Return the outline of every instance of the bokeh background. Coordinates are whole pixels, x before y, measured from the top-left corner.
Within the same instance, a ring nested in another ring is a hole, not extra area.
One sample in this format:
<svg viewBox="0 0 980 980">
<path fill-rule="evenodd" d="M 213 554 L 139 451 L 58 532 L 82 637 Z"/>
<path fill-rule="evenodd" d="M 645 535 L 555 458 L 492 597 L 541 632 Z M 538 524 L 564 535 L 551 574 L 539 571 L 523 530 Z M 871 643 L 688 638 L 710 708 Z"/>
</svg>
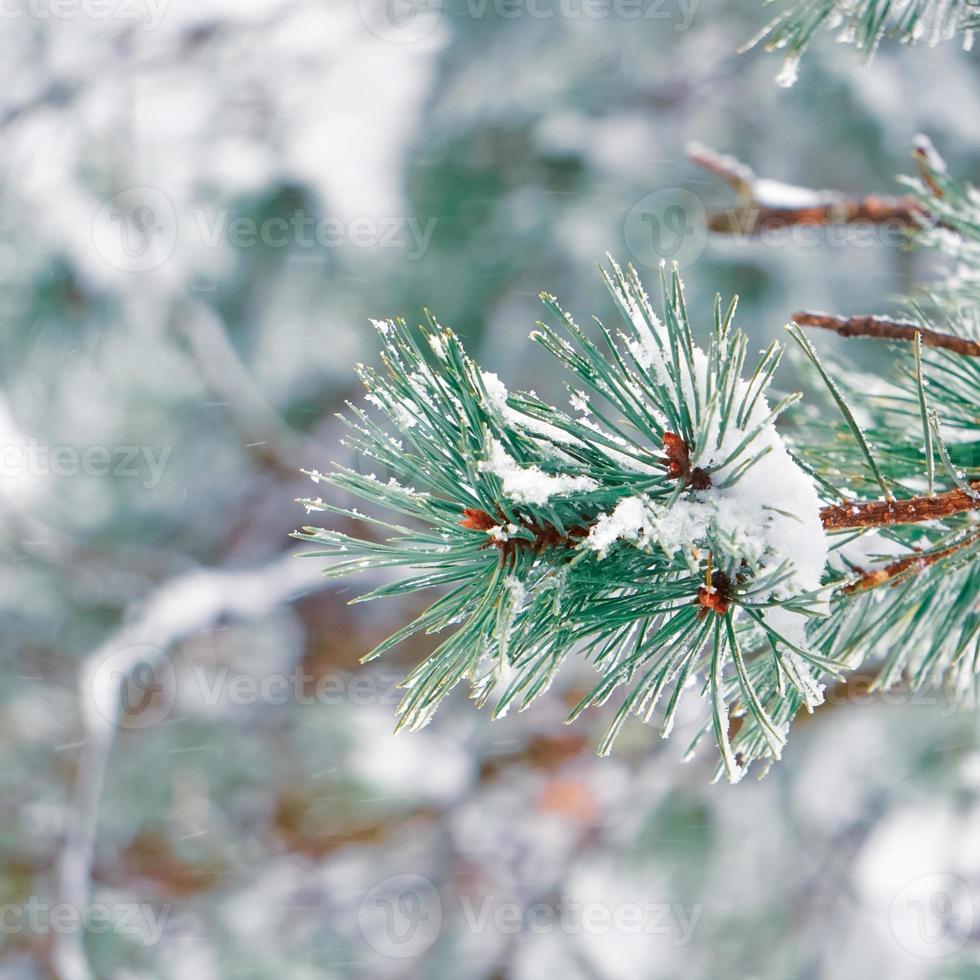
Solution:
<svg viewBox="0 0 980 980">
<path fill-rule="evenodd" d="M 298 472 L 347 458 L 335 412 L 358 394 L 352 367 L 378 353 L 369 316 L 420 318 L 426 305 L 510 385 L 564 398 L 554 367 L 527 339 L 547 289 L 580 319 L 613 316 L 594 265 L 608 251 L 654 278 L 660 255 L 682 262 L 693 317 L 708 326 L 714 292 L 741 294 L 738 320 L 762 348 L 798 307 L 881 313 L 930 269 L 922 257 L 875 238 L 737 241 L 706 237 L 700 207 L 731 203 L 728 188 L 684 159 L 690 139 L 739 155 L 761 175 L 850 192 L 893 191 L 915 133 L 926 132 L 961 176 L 980 174 L 979 59 L 955 46 L 881 51 L 870 68 L 828 36 L 812 47 L 795 88 L 776 87 L 777 56 L 735 52 L 771 15 L 755 0 L 449 0 L 407 7 L 399 0 L 34 0 L 3 6 L 0 36 L 0 544 L 6 553 L 0 589 L 0 978 L 127 978 L 663 978 L 673 980 L 962 980 L 980 977 L 980 735 L 975 715 L 952 712 L 942 694 L 873 696 L 854 683 L 796 726 L 783 762 L 763 781 L 713 786 L 710 752 L 682 766 L 684 724 L 670 743 L 636 723 L 610 759 L 595 759 L 601 712 L 565 729 L 563 715 L 590 679 L 572 668 L 531 711 L 492 723 L 459 692 L 423 733 L 392 736 L 396 681 L 426 650 L 419 641 L 366 668 L 357 659 L 413 613 L 410 601 L 348 607 L 352 586 L 325 583 L 287 535 L 307 520 L 295 498 L 317 492 Z M 874 374 L 888 370 L 885 353 L 851 346 L 845 353 Z M 779 381 L 787 389 L 811 384 L 791 360 Z"/>
</svg>

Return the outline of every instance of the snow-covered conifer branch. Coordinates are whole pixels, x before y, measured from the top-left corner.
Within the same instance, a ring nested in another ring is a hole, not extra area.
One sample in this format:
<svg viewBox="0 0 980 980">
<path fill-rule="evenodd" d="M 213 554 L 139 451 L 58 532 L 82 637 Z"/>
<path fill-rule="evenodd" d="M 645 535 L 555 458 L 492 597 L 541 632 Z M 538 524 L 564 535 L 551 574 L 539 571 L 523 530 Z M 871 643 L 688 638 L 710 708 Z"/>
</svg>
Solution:
<svg viewBox="0 0 980 980">
<path fill-rule="evenodd" d="M 667 735 L 684 692 L 705 697 L 711 706 L 711 730 L 728 777 L 737 779 L 754 757 L 778 758 L 790 719 L 784 709 L 787 690 L 809 707 L 820 701 L 819 674 L 835 666 L 807 644 L 806 623 L 827 610 L 822 580 L 826 556 L 817 487 L 786 450 L 773 422 L 798 396 L 770 405 L 766 394 L 781 353 L 775 343 L 746 371 L 747 337 L 733 327 L 734 306 L 717 305 L 705 346 L 697 345 L 678 274 L 663 274 L 663 317 L 656 314 L 634 270 L 613 265 L 604 275 L 624 321 L 618 328 L 600 324 L 595 339 L 549 296 L 543 297 L 558 326 L 539 325 L 534 337 L 572 376 L 570 410 L 546 404 L 532 394 L 509 392 L 495 375 L 479 370 L 453 333 L 431 319 L 417 332 L 398 320 L 379 323 L 386 373 L 361 368 L 369 400 L 391 423 L 383 428 L 363 409 L 351 405 L 351 442 L 377 474 L 343 470 L 311 476 L 398 515 L 398 521 L 312 499 L 306 507 L 340 514 L 374 532 L 359 538 L 336 530 L 306 528 L 296 536 L 322 547 L 312 554 L 331 559 L 330 575 L 341 575 L 381 566 L 404 566 L 414 573 L 362 596 L 362 600 L 439 586 L 441 595 L 422 615 L 368 656 L 376 656 L 415 633 L 450 633 L 405 680 L 400 723 L 415 728 L 426 723 L 441 700 L 463 680 L 481 705 L 494 697 L 497 716 L 518 701 L 523 709 L 545 691 L 566 656 L 582 657 L 597 670 L 597 683 L 572 716 L 616 696 L 621 705 L 599 750 L 605 753 L 630 715 L 648 720 L 664 704 L 662 731 Z M 747 720 L 732 728 L 732 711 L 744 712 Z"/>
<path fill-rule="evenodd" d="M 796 81 L 801 56 L 815 36 L 823 30 L 835 33 L 839 42 L 853 45 L 870 60 L 883 40 L 890 38 L 907 44 L 924 43 L 933 46 L 962 34 L 964 48 L 970 49 L 973 43 L 973 31 L 980 27 L 980 3 L 976 0 L 779 0 L 779 12 L 745 48 L 762 43 L 767 51 L 785 51 L 783 66 L 777 76 L 779 84 L 789 86 Z"/>
<path fill-rule="evenodd" d="M 835 395 L 861 413 L 861 433 L 853 432 L 854 422 L 828 423 L 816 415 L 804 417 L 795 447 L 823 484 L 847 479 L 846 499 L 827 505 L 822 512 L 825 529 L 838 532 L 832 560 L 850 580 L 836 593 L 833 615 L 812 636 L 826 655 L 880 666 L 875 683 L 880 689 L 901 682 L 917 686 L 947 682 L 965 699 L 974 700 L 980 663 L 980 621 L 975 598 L 980 581 L 980 436 L 976 409 L 980 402 L 980 335 L 976 284 L 980 278 L 980 196 L 972 186 L 953 180 L 935 150 L 921 137 L 914 150 L 920 175 L 906 181 L 918 201 L 920 230 L 915 243 L 940 250 L 951 263 L 944 278 L 910 299 L 906 317 L 796 315 L 797 322 L 830 328 L 846 337 L 898 340 L 899 375 L 893 384 L 877 378 L 874 390 L 856 371 L 836 371 Z M 797 339 L 815 359 L 816 355 L 795 326 Z"/>
<path fill-rule="evenodd" d="M 532 393 L 514 392 L 468 357 L 455 334 L 430 317 L 416 332 L 399 320 L 378 322 L 385 372 L 360 367 L 368 401 L 387 421 L 351 404 L 350 441 L 367 465 L 310 477 L 369 503 L 371 514 L 318 498 L 303 501 L 310 511 L 326 511 L 364 529 L 361 535 L 310 526 L 295 534 L 331 561 L 330 576 L 392 567 L 407 571 L 355 601 L 436 588 L 434 604 L 367 656 L 375 657 L 416 633 L 445 636 L 405 680 L 399 725 L 420 728 L 460 681 L 498 717 L 544 693 L 570 656 L 591 663 L 597 679 L 568 720 L 615 698 L 619 707 L 598 750 L 605 754 L 631 716 L 650 723 L 658 709 L 661 734 L 669 736 L 682 697 L 703 697 L 710 718 L 690 748 L 708 737 L 720 751 L 719 773 L 738 780 L 752 762 L 778 760 L 794 715 L 821 702 L 823 685 L 847 667 L 874 665 L 878 686 L 951 680 L 960 694 L 972 693 L 980 666 L 980 620 L 974 602 L 980 580 L 980 458 L 975 409 L 980 402 L 980 366 L 970 347 L 980 339 L 974 305 L 980 223 L 977 192 L 950 179 L 936 153 L 923 142 L 916 151 L 921 173 L 911 184 L 916 239 L 957 259 L 955 273 L 912 305 L 907 319 L 821 317 L 818 323 L 851 335 L 900 340 L 906 363 L 898 383 L 876 396 L 853 372 L 835 380 L 796 324 L 790 333 L 822 374 L 843 421 L 797 412 L 792 449 L 773 425 L 797 395 L 769 404 L 768 391 L 782 352 L 775 342 L 747 369 L 747 340 L 733 325 L 735 306 L 716 302 L 712 325 L 699 345 L 677 273 L 662 273 L 662 315 L 655 312 L 634 270 L 611 265 L 603 274 L 623 322 L 586 331 L 548 294 L 541 296 L 553 316 L 532 335 L 569 374 L 569 408 L 548 404 Z M 713 156 L 711 168 L 754 193 L 758 182 L 737 162 Z"/>
<path fill-rule="evenodd" d="M 889 224 L 914 231 L 919 228 L 922 207 L 913 195 L 846 195 L 836 191 L 811 189 L 757 176 L 749 166 L 730 155 L 720 153 L 699 143 L 690 143 L 686 149 L 689 161 L 722 178 L 737 194 L 735 207 L 709 210 L 707 218 L 708 227 L 712 232 L 747 238 L 800 225 L 816 226 L 861 224 L 866 225 Z"/>
</svg>

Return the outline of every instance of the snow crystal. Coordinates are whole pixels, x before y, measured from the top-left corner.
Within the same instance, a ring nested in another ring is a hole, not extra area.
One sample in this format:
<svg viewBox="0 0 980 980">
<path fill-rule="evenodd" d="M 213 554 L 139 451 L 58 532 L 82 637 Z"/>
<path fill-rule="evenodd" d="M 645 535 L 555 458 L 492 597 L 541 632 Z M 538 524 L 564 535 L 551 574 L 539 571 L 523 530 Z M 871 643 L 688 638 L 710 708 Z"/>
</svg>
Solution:
<svg viewBox="0 0 980 980">
<path fill-rule="evenodd" d="M 784 61 L 780 70 L 775 77 L 777 84 L 782 87 L 791 87 L 798 79 L 799 60 L 799 55 L 789 55 Z"/>
<path fill-rule="evenodd" d="M 514 524 L 509 524 L 505 527 L 496 524 L 486 532 L 492 541 L 503 543 L 508 541 L 513 534 L 517 533 L 518 529 Z"/>
<path fill-rule="evenodd" d="M 554 442 L 566 444 L 577 441 L 571 435 L 551 424 L 538 420 L 509 406 L 507 402 L 508 390 L 495 372 L 483 371 L 481 377 L 493 408 L 504 420 L 517 427 Z"/>
<path fill-rule="evenodd" d="M 442 338 L 436 334 L 428 334 L 428 341 L 430 346 L 437 357 L 442 360 L 445 360 L 446 356 L 446 349 Z"/>
<path fill-rule="evenodd" d="M 641 496 L 621 499 L 611 514 L 601 515 L 591 529 L 587 541 L 587 546 L 596 551 L 603 556 L 616 541 L 621 539 L 637 540 L 650 520 L 648 507 Z"/>
<path fill-rule="evenodd" d="M 794 209 L 799 208 L 818 207 L 827 195 L 824 193 L 770 179 L 757 179 L 753 185 L 753 191 L 756 202 L 761 207 L 784 208 Z"/>
<path fill-rule="evenodd" d="M 370 321 L 377 331 L 383 336 L 387 336 L 390 330 L 390 321 L 371 318 Z"/>
<path fill-rule="evenodd" d="M 945 174 L 947 170 L 945 162 L 927 135 L 921 134 L 916 135 L 913 144 L 915 151 L 923 157 L 928 167 L 936 173 Z"/>
<path fill-rule="evenodd" d="M 482 371 L 481 377 L 492 405 L 495 410 L 502 414 L 508 411 L 507 401 L 508 391 L 504 384 L 496 373 L 487 371 Z"/>
<path fill-rule="evenodd" d="M 509 591 L 513 612 L 515 614 L 521 611 L 526 604 L 529 594 L 528 590 L 522 581 L 515 576 L 511 575 L 505 579 L 504 584 Z"/>
<path fill-rule="evenodd" d="M 598 483 L 593 479 L 585 476 L 549 475 L 536 466 L 521 467 L 512 458 L 497 439 L 491 439 L 490 459 L 480 465 L 481 470 L 492 473 L 502 481 L 504 493 L 516 503 L 544 505 L 554 496 L 576 492 L 586 492 L 598 488 Z"/>
<path fill-rule="evenodd" d="M 392 411 L 396 424 L 402 429 L 409 429 L 414 427 L 418 421 L 417 417 L 409 412 L 404 406 L 397 404 L 392 404 Z"/>
</svg>

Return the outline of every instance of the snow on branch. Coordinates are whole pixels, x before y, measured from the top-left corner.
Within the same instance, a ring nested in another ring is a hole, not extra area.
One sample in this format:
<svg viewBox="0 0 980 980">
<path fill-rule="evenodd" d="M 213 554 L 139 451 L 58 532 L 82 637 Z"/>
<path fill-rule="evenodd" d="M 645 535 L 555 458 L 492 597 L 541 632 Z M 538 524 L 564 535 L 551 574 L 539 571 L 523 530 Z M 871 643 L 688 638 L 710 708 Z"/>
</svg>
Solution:
<svg viewBox="0 0 980 980">
<path fill-rule="evenodd" d="M 709 210 L 707 227 L 716 233 L 747 237 L 800 225 L 892 224 L 912 231 L 918 228 L 922 214 L 921 207 L 912 195 L 897 196 L 879 195 L 851 196 L 828 190 L 814 190 L 756 176 L 750 167 L 729 155 L 720 154 L 702 144 L 692 143 L 687 147 L 687 157 L 694 163 L 719 177 L 735 190 L 739 200 L 734 208 Z"/>
<path fill-rule="evenodd" d="M 155 655 L 161 659 L 180 640 L 210 626 L 223 617 L 254 618 L 329 584 L 310 563 L 297 561 L 293 553 L 255 569 L 208 569 L 190 572 L 163 584 L 157 592 L 131 610 L 131 618 L 104 640 L 82 664 L 79 689 L 83 736 L 64 843 L 57 864 L 58 900 L 80 909 L 89 902 L 92 864 L 97 836 L 99 809 L 108 761 L 120 722 L 122 691 L 132 671 Z M 84 932 L 58 932 L 52 960 L 60 980 L 91 980 L 93 975 L 83 946 Z M 109 657 L 112 661 L 112 670 L 103 669 Z"/>
</svg>

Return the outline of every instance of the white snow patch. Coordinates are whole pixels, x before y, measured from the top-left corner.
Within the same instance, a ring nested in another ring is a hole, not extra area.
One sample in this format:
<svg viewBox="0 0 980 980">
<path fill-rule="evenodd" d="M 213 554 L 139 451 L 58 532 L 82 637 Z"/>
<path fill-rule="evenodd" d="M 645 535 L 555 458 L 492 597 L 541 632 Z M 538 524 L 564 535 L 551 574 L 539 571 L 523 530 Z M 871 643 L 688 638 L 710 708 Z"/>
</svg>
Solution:
<svg viewBox="0 0 980 980">
<path fill-rule="evenodd" d="M 831 566 L 846 572 L 851 566 L 867 571 L 877 562 L 908 553 L 906 548 L 891 538 L 885 536 L 877 531 L 871 530 L 855 537 L 834 550 L 830 557 Z"/>
<path fill-rule="evenodd" d="M 497 439 L 491 439 L 490 458 L 480 465 L 481 470 L 492 473 L 501 479 L 505 494 L 516 503 L 544 505 L 554 496 L 577 492 L 587 492 L 598 488 L 598 482 L 586 476 L 549 475 L 536 466 L 521 467 L 512 458 Z"/>
<path fill-rule="evenodd" d="M 601 515 L 591 529 L 587 541 L 588 546 L 603 556 L 616 541 L 622 539 L 637 540 L 650 521 L 649 510 L 642 497 L 633 497 L 621 499 L 611 514 Z"/>
<path fill-rule="evenodd" d="M 732 417 L 722 433 L 718 413 L 703 423 L 707 428 L 704 450 L 696 458 L 692 452 L 691 466 L 709 469 L 713 486 L 705 491 L 682 495 L 669 509 L 645 496 L 621 501 L 611 513 L 601 516 L 587 538 L 587 545 L 603 555 L 619 538 L 641 547 L 657 545 L 671 556 L 681 552 L 690 562 L 704 545 L 735 563 L 744 560 L 766 573 L 785 565 L 790 574 L 767 595 L 756 596 L 759 601 L 788 599 L 819 590 L 828 554 L 828 543 L 820 517 L 820 502 L 814 482 L 793 460 L 772 422 L 765 422 L 772 409 L 762 394 L 740 426 Z M 663 331 L 660 321 L 652 314 L 645 294 L 640 294 L 640 304 L 620 291 L 635 330 L 634 353 L 640 364 L 661 378 L 667 371 L 663 352 L 666 336 L 656 337 L 651 329 Z M 693 371 L 682 365 L 681 389 L 692 407 L 696 390 L 701 407 L 707 404 L 709 361 L 702 349 L 693 349 Z M 791 634 L 787 639 L 801 639 L 806 617 L 796 612 L 769 610 L 767 616 Z M 748 381 L 738 380 L 732 405 L 741 406 L 749 393 Z M 759 456 L 730 486 L 723 486 L 749 459 Z M 750 442 L 733 457 L 735 450 L 758 428 Z"/>
<path fill-rule="evenodd" d="M 785 58 L 781 67 L 775 78 L 778 85 L 785 88 L 792 87 L 798 79 L 800 57 L 797 55 L 790 55 Z"/>
<path fill-rule="evenodd" d="M 753 194 L 758 205 L 777 208 L 798 208 L 817 207 L 828 196 L 828 192 L 819 192 L 811 189 L 788 184 L 779 181 L 768 179 L 756 179 L 753 184 Z"/>
<path fill-rule="evenodd" d="M 481 377 L 494 410 L 506 421 L 512 425 L 554 442 L 565 444 L 577 441 L 566 432 L 555 426 L 532 417 L 515 409 L 508 405 L 508 389 L 495 372 L 483 371 Z"/>
</svg>

